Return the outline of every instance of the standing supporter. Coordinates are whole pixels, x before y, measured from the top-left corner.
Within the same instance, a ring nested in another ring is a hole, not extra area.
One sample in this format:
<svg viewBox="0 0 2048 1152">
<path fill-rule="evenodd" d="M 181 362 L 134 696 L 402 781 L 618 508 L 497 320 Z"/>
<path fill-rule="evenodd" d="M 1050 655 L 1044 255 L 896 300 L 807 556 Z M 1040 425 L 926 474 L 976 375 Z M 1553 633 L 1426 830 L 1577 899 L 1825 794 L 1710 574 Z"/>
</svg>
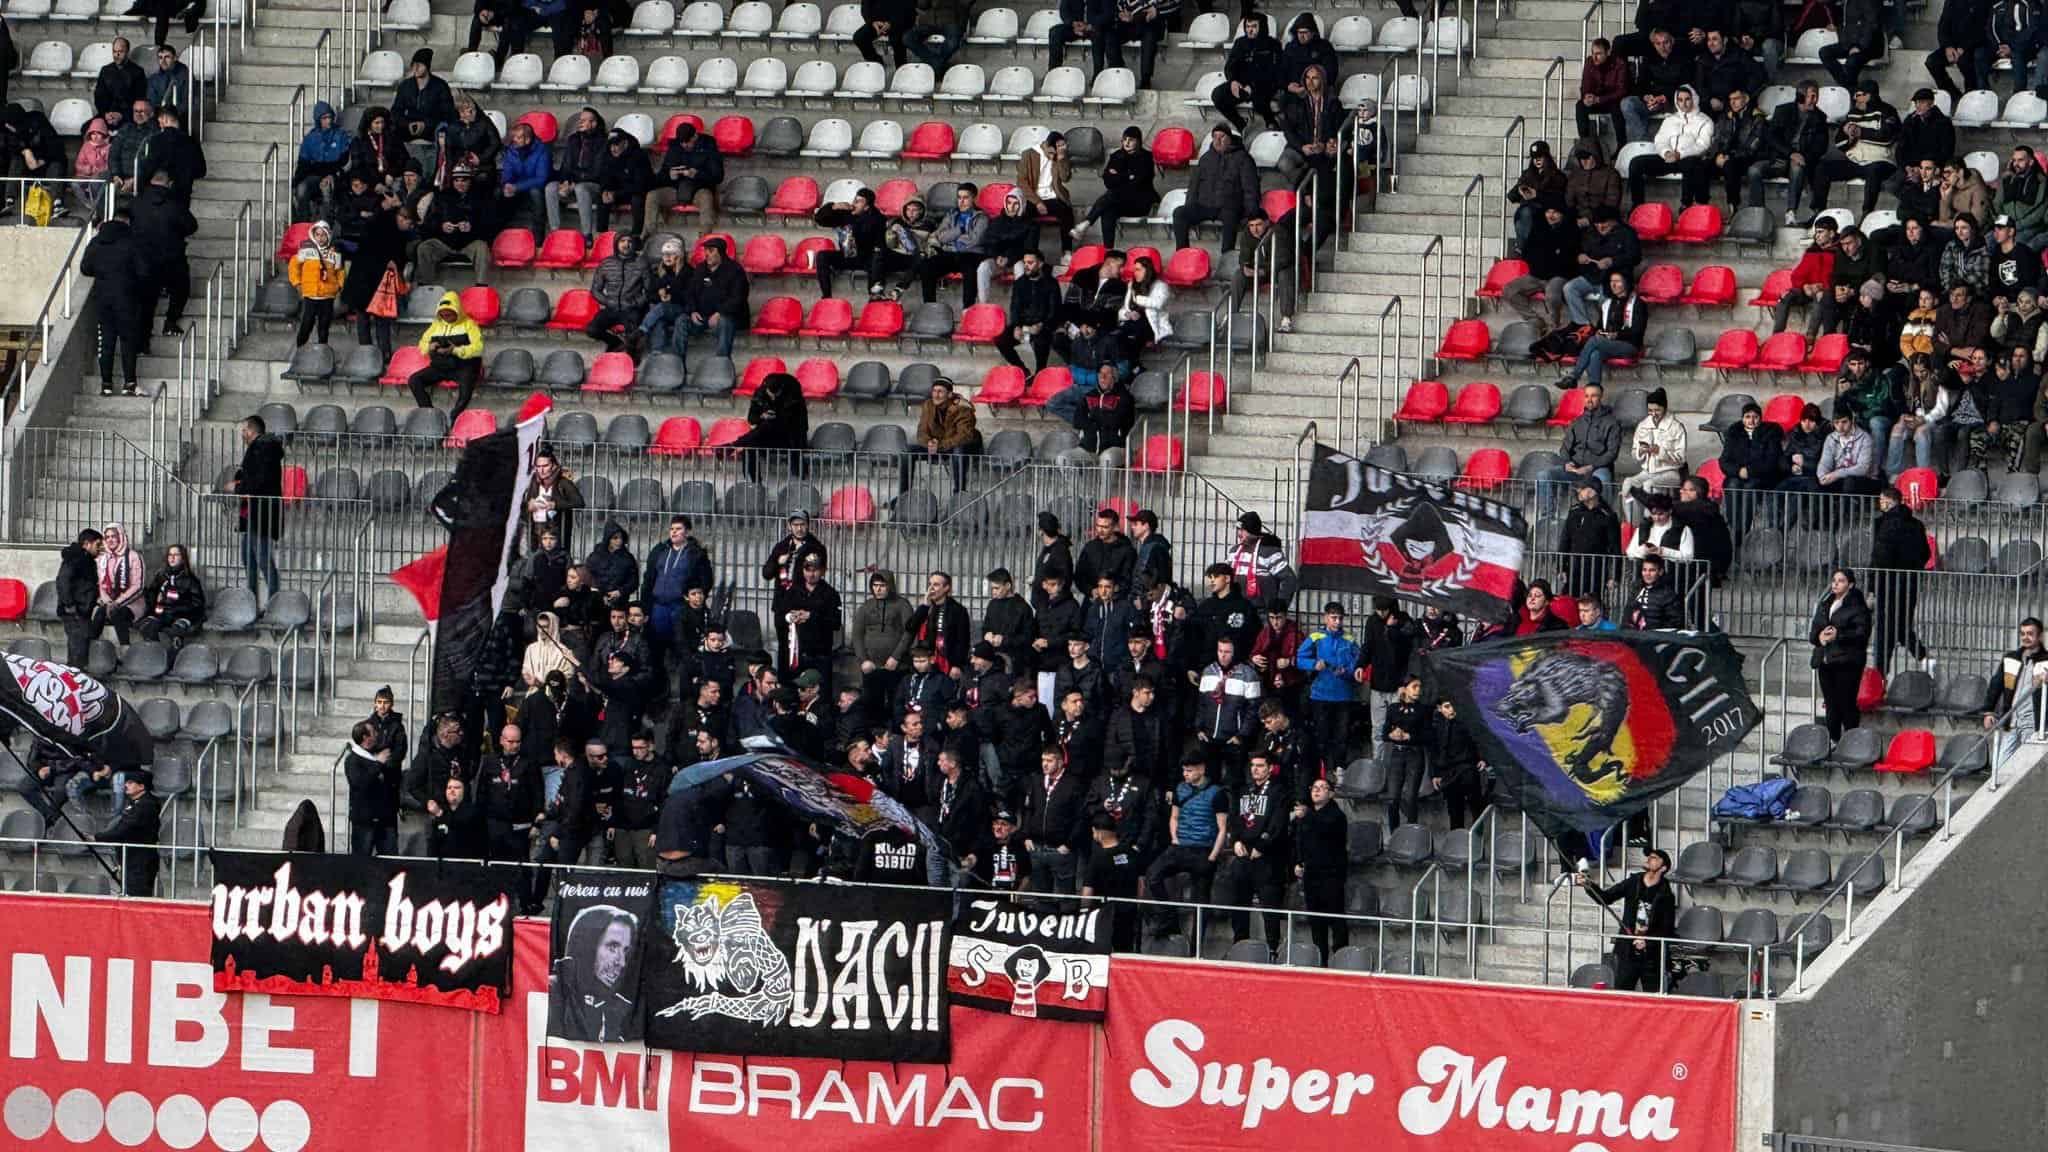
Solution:
<svg viewBox="0 0 2048 1152">
<path fill-rule="evenodd" d="M 1145 893 L 1150 900 L 1163 901 L 1169 897 L 1168 881 L 1175 876 L 1187 877 L 1190 903 L 1208 903 L 1210 884 L 1227 842 L 1228 813 L 1231 807 L 1228 792 L 1210 780 L 1207 755 L 1195 749 L 1182 756 L 1182 781 L 1171 790 L 1166 845 L 1147 869 L 1145 877 Z M 1160 921 L 1154 926 L 1161 932 L 1172 930 L 1170 921 Z"/>
<path fill-rule="evenodd" d="M 295 343 L 302 346 L 317 332 L 318 344 L 327 345 L 337 298 L 343 286 L 343 255 L 334 243 L 331 229 L 327 222 L 319 221 L 313 225 L 304 244 L 300 247 L 289 265 L 288 279 L 303 297 Z"/>
<path fill-rule="evenodd" d="M 1455 702 L 1446 697 L 1439 700 L 1429 722 L 1428 765 L 1433 789 L 1444 797 L 1450 828 L 1463 829 L 1482 812 L 1485 805 L 1485 762 L 1480 759 L 1468 729 L 1457 717 Z M 1581 607 L 1593 605 L 1598 620 L 1598 597 L 1589 596 L 1580 601 Z"/>
<path fill-rule="evenodd" d="M 1233 941 L 1250 939 L 1250 907 L 1254 899 L 1264 910 L 1264 938 L 1270 952 L 1283 938 L 1282 917 L 1289 866 L 1287 856 L 1290 806 L 1283 787 L 1274 779 L 1274 768 L 1268 756 L 1255 752 L 1249 760 L 1249 782 L 1236 794 L 1225 824 L 1229 855 L 1222 858 L 1216 877 L 1221 889 L 1215 899 L 1238 908 L 1230 914 Z"/>
<path fill-rule="evenodd" d="M 1584 870 L 1573 873 L 1573 884 L 1583 887 L 1603 906 L 1622 900 L 1621 935 L 1614 940 L 1613 965 L 1614 989 L 1624 991 L 1665 992 L 1666 942 L 1676 934 L 1677 899 L 1673 885 L 1664 877 L 1670 862 L 1664 851 L 1652 848 L 1645 855 L 1643 871 L 1606 888 L 1590 883 Z"/>
<path fill-rule="evenodd" d="M 1349 866 L 1349 827 L 1340 807 L 1334 801 L 1334 788 L 1330 780 L 1318 779 L 1311 785 L 1309 803 L 1294 807 L 1296 876 L 1300 879 L 1304 905 L 1309 914 L 1310 939 L 1327 965 L 1334 949 L 1341 949 L 1349 945 L 1349 924 L 1340 916 L 1344 909 L 1344 885 Z"/>
<path fill-rule="evenodd" d="M 1076 890 L 1076 880 L 1082 843 L 1087 825 L 1086 804 L 1087 774 L 1070 766 L 1068 753 L 1058 744 L 1048 744 L 1041 750 L 1039 770 L 1024 788 L 1022 832 L 1032 865 L 1032 889 L 1039 892 L 1071 894 Z"/>
<path fill-rule="evenodd" d="M 2048 648 L 2043 645 L 2044 626 L 2039 618 L 2029 617 L 2020 622 L 2018 632 L 2019 646 L 2001 656 L 1987 680 L 1987 688 L 1982 704 L 1982 726 L 1987 731 L 1998 730 L 2004 721 L 2004 730 L 1998 733 L 1995 756 L 2003 760 L 2025 735 L 2039 729 L 2042 684 L 2048 684 Z"/>
<path fill-rule="evenodd" d="M 1874 613 L 1874 664 L 1881 675 L 1889 675 L 1893 648 L 1904 647 L 1913 660 L 1923 660 L 1927 652 L 1915 628 L 1920 583 L 1918 575 L 1932 558 L 1926 527 L 1906 504 L 1896 486 L 1888 486 L 1878 493 L 1878 514 L 1872 526 L 1871 574 L 1877 595 L 1877 607 Z"/>
<path fill-rule="evenodd" d="M 1037 626 L 1030 602 L 1018 594 L 1008 568 L 994 568 L 988 573 L 988 601 L 982 606 L 981 625 L 981 642 L 992 646 L 1001 657 L 1008 673 L 1018 677 L 1031 675 L 1031 640 Z M 902 613 L 907 621 L 910 611 L 906 604 Z"/>
<path fill-rule="evenodd" d="M 1421 683 L 1420 677 L 1408 676 L 1403 681 L 1397 694 L 1381 714 L 1378 730 L 1382 760 L 1387 766 L 1389 794 L 1392 798 L 1387 805 L 1388 831 L 1392 832 L 1404 823 L 1419 823 L 1419 791 L 1426 768 L 1432 720 L 1420 701 Z"/>
<path fill-rule="evenodd" d="M 1215 639 L 1215 660 L 1207 665 L 1197 680 L 1196 740 L 1211 762 L 1217 766 L 1226 785 L 1242 782 L 1243 768 L 1256 725 L 1256 711 L 1262 688 L 1253 666 L 1236 661 L 1237 640 L 1225 634 Z"/>
<path fill-rule="evenodd" d="M 353 725 L 348 749 L 344 756 L 344 769 L 348 792 L 348 811 L 351 856 L 392 855 L 396 850 L 396 830 L 399 811 L 398 785 L 401 770 L 393 749 L 385 745 L 376 725 L 366 719 Z"/>
<path fill-rule="evenodd" d="M 1839 740 L 1843 731 L 1860 726 L 1857 697 L 1867 656 L 1872 617 L 1863 592 L 1857 585 L 1853 572 L 1839 567 L 1832 573 L 1830 586 L 1817 603 L 1809 630 L 1809 641 L 1813 646 L 1811 663 L 1819 683 L 1830 740 Z"/>
<path fill-rule="evenodd" d="M 112 823 L 91 838 L 97 843 L 121 845 L 121 894 L 131 898 L 155 897 L 155 885 L 161 862 L 157 846 L 160 842 L 162 807 L 160 799 L 151 792 L 152 774 L 147 769 L 132 767 L 123 771 L 123 803 Z"/>
<path fill-rule="evenodd" d="M 145 309 L 141 253 L 130 221 L 130 210 L 123 205 L 95 232 L 81 260 L 80 271 L 93 280 L 91 296 L 97 318 L 97 345 L 101 396 L 113 395 L 115 359 L 118 351 L 123 395 L 136 396 L 139 383 L 138 360 L 142 346 L 147 342 L 151 316 Z"/>
<path fill-rule="evenodd" d="M 160 170 L 146 177 L 146 186 L 131 206 L 132 231 L 143 288 L 138 303 L 144 325 L 154 313 L 158 298 L 166 299 L 162 335 L 175 338 L 183 334 L 182 316 L 190 295 L 190 270 L 185 246 L 197 229 L 197 219 L 174 189 L 171 172 Z"/>
<path fill-rule="evenodd" d="M 785 587 L 778 587 L 773 599 L 772 614 L 780 667 L 787 679 L 794 681 L 804 670 L 816 670 L 828 689 L 832 668 L 832 636 L 840 629 L 842 607 L 838 593 L 824 578 L 822 561 L 813 556 L 806 559 L 801 570 L 801 579 Z"/>
<path fill-rule="evenodd" d="M 1243 309 L 1247 293 L 1271 293 L 1270 313 L 1278 317 L 1277 325 L 1281 332 L 1292 332 L 1292 318 L 1298 287 L 1295 247 L 1276 236 L 1269 243 L 1267 237 L 1275 232 L 1271 220 L 1261 207 L 1248 212 L 1236 242 L 1238 267 L 1233 276 L 1232 297 L 1234 307 Z"/>
<path fill-rule="evenodd" d="M 645 561 L 639 597 L 641 604 L 649 610 L 651 623 L 650 638 L 658 656 L 675 647 L 689 588 L 709 589 L 715 581 L 707 549 L 691 534 L 692 524 L 688 517 L 680 514 L 670 517 L 666 538 L 649 551 Z"/>
<path fill-rule="evenodd" d="M 242 535 L 242 554 L 249 591 L 259 595 L 259 575 L 267 585 L 269 596 L 275 598 L 279 588 L 279 577 L 272 551 L 282 525 L 284 443 L 279 437 L 268 433 L 262 417 L 253 415 L 243 420 L 238 431 L 244 447 L 242 459 L 226 488 L 240 497 L 238 530 Z"/>
<path fill-rule="evenodd" d="M 1372 612 L 1365 625 L 1358 660 L 1369 690 L 1370 710 L 1367 720 L 1369 733 L 1372 717 L 1383 717 L 1392 704 L 1408 673 L 1417 639 L 1415 622 L 1398 608 L 1396 601 L 1390 597 L 1374 597 Z"/>
<path fill-rule="evenodd" d="M 56 583 L 57 611 L 67 642 L 66 664 L 83 669 L 88 663 L 91 642 L 96 633 L 94 618 L 99 599 L 97 561 L 105 545 L 100 531 L 88 528 L 81 531 L 74 542 L 62 549 Z"/>
<path fill-rule="evenodd" d="M 1276 536 L 1266 531 L 1260 517 L 1254 512 L 1246 512 L 1238 518 L 1235 541 L 1225 560 L 1232 577 L 1243 589 L 1245 596 L 1257 605 L 1285 604 L 1292 600 L 1297 584 L 1296 573 L 1287 560 L 1285 549 Z"/>
</svg>

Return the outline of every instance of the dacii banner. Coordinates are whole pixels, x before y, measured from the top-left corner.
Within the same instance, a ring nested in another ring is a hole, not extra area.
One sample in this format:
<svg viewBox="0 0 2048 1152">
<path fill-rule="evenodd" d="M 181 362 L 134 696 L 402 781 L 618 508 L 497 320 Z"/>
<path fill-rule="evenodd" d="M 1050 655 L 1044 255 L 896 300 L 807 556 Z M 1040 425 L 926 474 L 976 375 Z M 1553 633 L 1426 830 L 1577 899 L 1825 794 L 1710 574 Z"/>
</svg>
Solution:
<svg viewBox="0 0 2048 1152">
<path fill-rule="evenodd" d="M 1110 920 L 1114 909 L 1101 903 L 1084 909 L 1060 911 L 1049 900 L 1042 907 L 1029 900 L 998 896 L 985 896 L 966 901 L 954 922 L 947 982 L 954 1003 L 1020 1017 L 1091 1022 L 1102 1020 L 1107 1010 L 1111 949 Z"/>
<path fill-rule="evenodd" d="M 654 936 L 644 962 L 641 997 L 648 1046 L 697 1052 L 943 1063 L 951 1055 L 946 993 L 947 933 L 952 895 L 943 891 L 861 888 L 818 883 L 669 881 L 661 886 Z"/>
<path fill-rule="evenodd" d="M 310 854 L 215 853 L 210 854 L 216 880 L 211 893 L 211 955 L 215 990 L 378 998 L 498 1012 L 510 991 L 512 902 L 505 888 L 517 873 L 476 863 L 403 861 Z"/>
<path fill-rule="evenodd" d="M 1727 1002 L 1455 984 L 1288 969 L 1280 972 L 1118 958 L 1116 1011 L 1107 1019 L 1100 1129 L 1128 1148 L 1229 1152 L 1256 1147 L 1308 1152 L 1647 1152 L 1703 1152 L 1734 1147 L 1738 1005 Z"/>
</svg>

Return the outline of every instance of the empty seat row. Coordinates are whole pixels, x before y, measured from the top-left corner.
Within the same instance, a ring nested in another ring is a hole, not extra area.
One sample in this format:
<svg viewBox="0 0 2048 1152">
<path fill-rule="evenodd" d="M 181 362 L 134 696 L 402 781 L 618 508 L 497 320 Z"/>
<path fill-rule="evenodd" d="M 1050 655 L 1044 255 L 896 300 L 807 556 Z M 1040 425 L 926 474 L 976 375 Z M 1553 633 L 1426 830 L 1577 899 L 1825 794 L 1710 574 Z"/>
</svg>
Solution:
<svg viewBox="0 0 2048 1152">
<path fill-rule="evenodd" d="M 1772 763 L 1797 770 L 1823 768 L 1841 771 L 1871 770 L 1911 774 L 1931 770 L 1944 774 L 1950 771 L 1971 772 L 1989 768 L 1989 744 L 1981 732 L 1961 732 L 1938 744 L 1933 732 L 1925 729 L 1907 729 L 1888 738 L 1874 728 L 1862 727 L 1844 732 L 1840 742 L 1830 745 L 1824 725 L 1804 724 L 1789 732 L 1783 749 L 1772 757 Z M 1883 681 L 1878 676 L 1870 706 L 1874 711 L 1883 701 Z"/>
<path fill-rule="evenodd" d="M 304 591 L 284 588 L 260 609 L 255 595 L 246 588 L 232 584 L 209 589 L 205 627 L 210 632 L 232 632 L 253 629 L 263 631 L 286 632 L 311 622 L 314 612 L 311 599 Z M 44 582 L 36 587 L 27 608 L 26 618 L 41 622 L 57 622 L 57 595 L 55 582 Z M 13 639 L 6 647 L 15 654 L 38 659 L 51 659 L 49 642 L 38 636 L 20 636 Z"/>
</svg>

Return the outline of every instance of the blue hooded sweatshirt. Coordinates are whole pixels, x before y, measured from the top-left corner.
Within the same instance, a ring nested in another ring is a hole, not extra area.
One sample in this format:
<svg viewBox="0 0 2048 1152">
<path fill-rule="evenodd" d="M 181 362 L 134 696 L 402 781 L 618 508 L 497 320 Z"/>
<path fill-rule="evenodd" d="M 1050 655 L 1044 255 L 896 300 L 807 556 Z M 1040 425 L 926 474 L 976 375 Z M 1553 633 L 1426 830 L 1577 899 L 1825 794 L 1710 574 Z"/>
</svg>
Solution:
<svg viewBox="0 0 2048 1152">
<path fill-rule="evenodd" d="M 1352 675 L 1359 658 L 1359 646 L 1340 628 L 1333 632 L 1319 627 L 1310 632 L 1296 655 L 1297 667 L 1312 671 L 1318 660 L 1325 665 L 1323 670 L 1313 672 L 1309 695 L 1311 701 L 1344 702 L 1354 699 Z"/>
<path fill-rule="evenodd" d="M 337 165 L 348 157 L 351 142 L 349 134 L 337 124 L 331 127 L 320 127 L 321 121 L 334 117 L 334 110 L 328 102 L 322 101 L 315 104 L 313 112 L 313 127 L 304 136 L 299 151 L 299 158 L 302 162 L 319 165 Z"/>
</svg>

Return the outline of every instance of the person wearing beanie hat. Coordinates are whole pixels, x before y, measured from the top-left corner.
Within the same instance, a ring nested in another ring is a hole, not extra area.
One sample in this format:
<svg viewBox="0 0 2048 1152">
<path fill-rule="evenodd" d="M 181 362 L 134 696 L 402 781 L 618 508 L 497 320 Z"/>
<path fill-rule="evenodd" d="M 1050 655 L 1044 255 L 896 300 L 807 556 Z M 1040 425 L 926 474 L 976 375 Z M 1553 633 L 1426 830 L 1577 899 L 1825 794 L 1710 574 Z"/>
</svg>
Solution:
<svg viewBox="0 0 2048 1152">
<path fill-rule="evenodd" d="M 445 80 L 433 74 L 433 49 L 424 47 L 413 53 L 407 76 L 401 79 L 390 107 L 392 121 L 405 141 L 431 141 L 443 125 L 456 121 L 456 111 L 451 90 Z"/>
<path fill-rule="evenodd" d="M 1230 575 L 1253 605 L 1263 608 L 1276 604 L 1284 606 L 1291 601 L 1297 586 L 1297 577 L 1278 538 L 1265 530 L 1261 519 L 1256 512 L 1245 512 L 1238 520 L 1235 543 L 1224 560 Z"/>
<path fill-rule="evenodd" d="M 1673 490 L 1683 477 L 1686 465 L 1686 432 L 1683 422 L 1670 414 L 1665 390 L 1660 387 L 1650 391 L 1647 400 L 1647 413 L 1633 433 L 1630 450 L 1642 469 L 1624 483 L 1623 492 L 1625 508 L 1650 490 Z"/>
</svg>

